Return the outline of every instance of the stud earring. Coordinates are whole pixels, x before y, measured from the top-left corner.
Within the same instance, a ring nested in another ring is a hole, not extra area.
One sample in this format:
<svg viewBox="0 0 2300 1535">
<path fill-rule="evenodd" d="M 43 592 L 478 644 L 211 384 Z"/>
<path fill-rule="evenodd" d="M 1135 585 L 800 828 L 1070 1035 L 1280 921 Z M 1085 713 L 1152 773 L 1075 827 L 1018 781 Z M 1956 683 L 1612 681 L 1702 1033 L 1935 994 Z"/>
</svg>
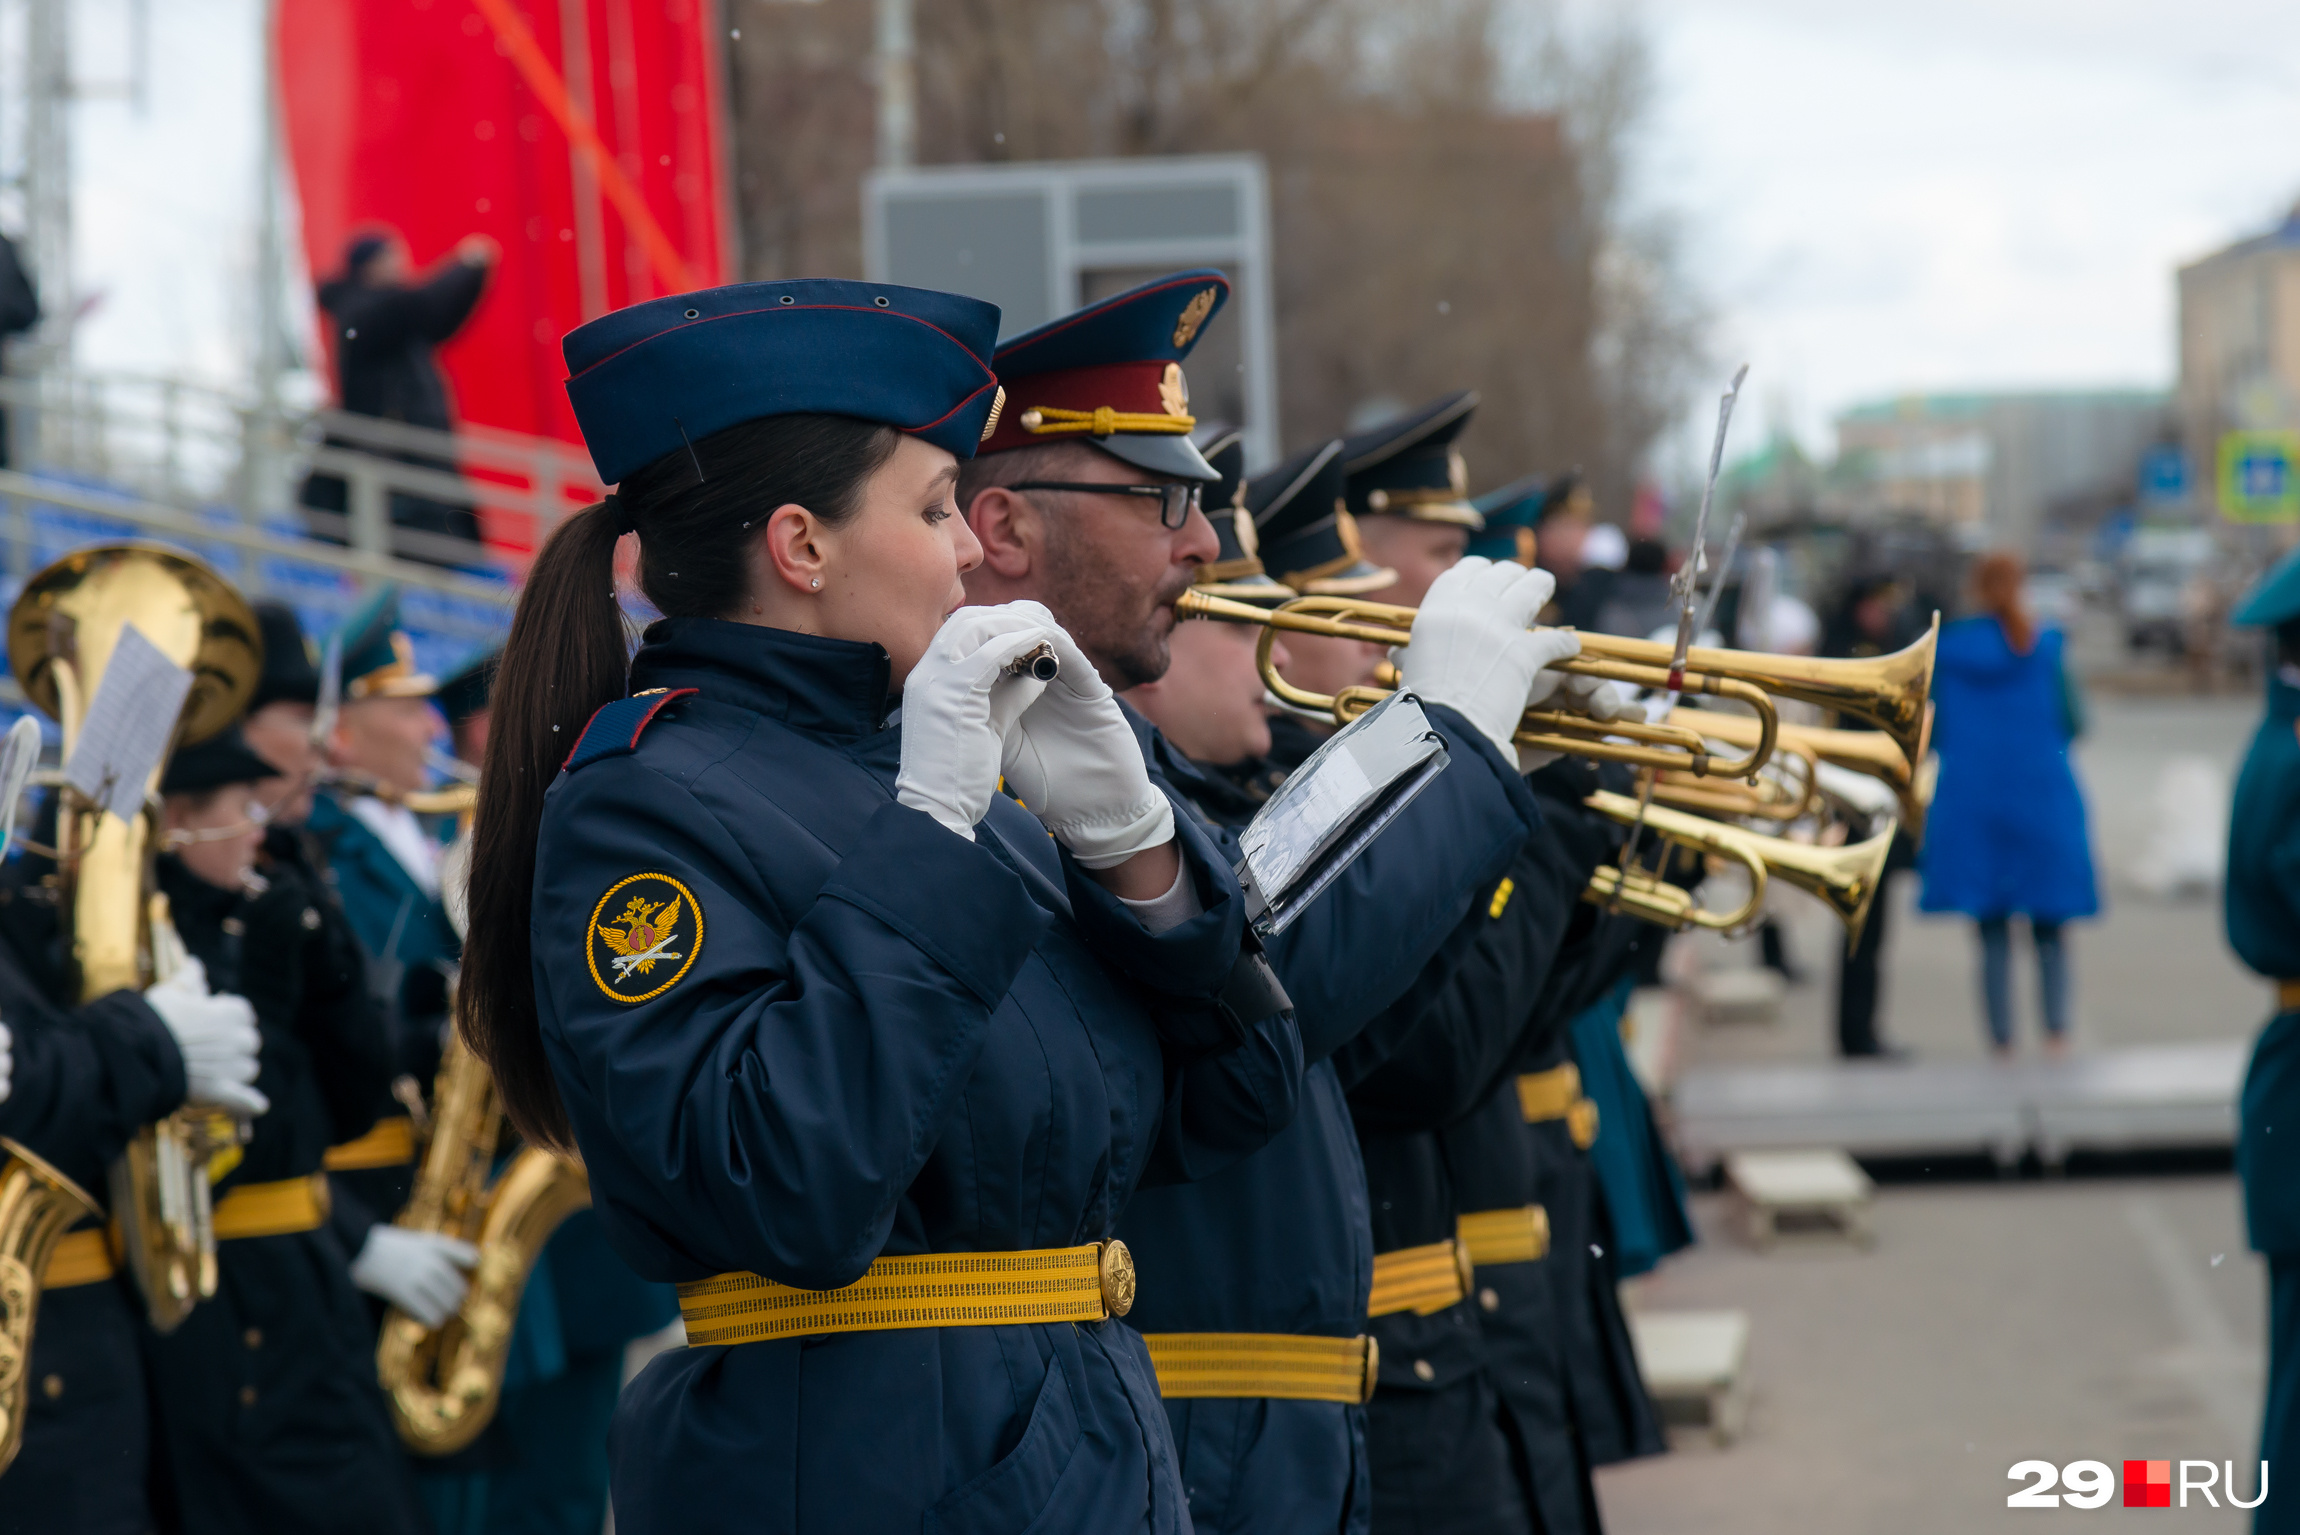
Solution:
<svg viewBox="0 0 2300 1535">
<path fill-rule="evenodd" d="M 811 583 L 811 587 L 819 590 L 822 584 L 821 578 L 817 577 L 812 579 Z"/>
</svg>

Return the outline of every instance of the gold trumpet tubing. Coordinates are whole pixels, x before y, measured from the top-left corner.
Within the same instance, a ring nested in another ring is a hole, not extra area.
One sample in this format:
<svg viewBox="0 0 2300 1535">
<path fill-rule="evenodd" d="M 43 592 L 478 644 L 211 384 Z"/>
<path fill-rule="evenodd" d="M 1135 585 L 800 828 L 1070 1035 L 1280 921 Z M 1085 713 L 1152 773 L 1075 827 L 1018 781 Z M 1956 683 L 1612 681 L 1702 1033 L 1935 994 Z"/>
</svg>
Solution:
<svg viewBox="0 0 2300 1535">
<path fill-rule="evenodd" d="M 1926 635 L 1897 653 L 1864 659 L 1820 658 L 1692 647 L 1686 661 L 1688 676 L 1697 671 L 1748 679 L 1777 696 L 1793 698 L 1868 721 L 1887 734 L 1912 764 L 1925 756 L 1930 727 L 1929 688 L 1939 632 L 1938 615 Z M 1674 652 L 1670 644 L 1604 635 L 1584 635 L 1582 655 L 1666 669 Z"/>
<path fill-rule="evenodd" d="M 1778 755 L 1754 783 L 1748 785 L 1697 779 L 1672 771 L 1661 771 L 1653 789 L 1655 802 L 1700 814 L 1748 818 L 1787 824 L 1818 813 L 1821 798 L 1810 753 L 1793 750 Z M 1790 760 L 1800 764 L 1800 787 L 1784 784 L 1784 764 Z"/>
<path fill-rule="evenodd" d="M 1622 870 L 1610 864 L 1596 868 L 1582 898 L 1593 904 L 1608 906 L 1616 904 L 1633 916 L 1680 931 L 1693 927 L 1731 933 L 1753 921 L 1762 907 L 1768 885 L 1767 864 L 1743 843 L 1692 827 L 1672 827 L 1664 821 L 1680 814 L 1648 805 L 1645 824 L 1666 841 L 1740 863 L 1750 874 L 1751 891 L 1742 905 L 1727 912 L 1716 912 L 1695 904 L 1692 896 L 1643 869 L 1631 869 L 1625 878 Z M 1728 829 L 1688 815 L 1682 819 L 1716 830 Z M 1634 818 L 1636 801 L 1628 802 Z"/>
<path fill-rule="evenodd" d="M 1415 609 L 1335 597 L 1305 596 L 1271 610 L 1190 590 L 1176 602 L 1179 615 L 1260 625 L 1255 659 L 1269 694 L 1294 712 L 1346 724 L 1387 696 L 1388 688 L 1351 687 L 1334 696 L 1308 691 L 1287 681 L 1272 662 L 1280 632 L 1304 633 L 1395 647 L 1408 642 Z M 1607 722 L 1563 711 L 1528 709 L 1513 739 L 1522 747 L 1635 766 L 1674 767 L 1709 776 L 1745 777 L 1759 769 L 1771 749 L 1769 737 L 1737 760 L 1718 761 L 1700 736 L 1684 728 L 1632 720 Z M 1688 676 L 1688 689 L 1745 702 L 1768 722 L 1774 718 L 1771 702 L 1759 688 L 1731 679 Z M 1554 669 L 1649 687 L 1666 683 L 1666 673 L 1643 667 L 1585 666 L 1568 660 Z M 1366 614 L 1378 621 L 1363 623 L 1327 616 L 1332 610 Z"/>
<path fill-rule="evenodd" d="M 1921 827 L 1929 794 L 1922 791 L 1922 770 L 1915 769 L 1900 745 L 1884 732 L 1786 724 L 1779 727 L 1780 743 L 1805 751 L 1819 761 L 1878 779 L 1892 788 L 1901 806 L 1903 823 L 1914 831 Z M 1737 745 L 1753 738 L 1755 722 L 1740 716 L 1690 708 L 1671 711 L 1670 722 L 1698 730 L 1706 736 Z M 1929 737 L 1930 703 L 1926 704 L 1927 733 Z"/>
<path fill-rule="evenodd" d="M 101 1214 L 94 1201 L 72 1180 L 16 1141 L 0 1139 L 0 1246 L 0 1473 L 5 1473 L 22 1447 L 31 1377 L 30 1364 L 43 1276 L 63 1234 L 79 1220 Z"/>
</svg>

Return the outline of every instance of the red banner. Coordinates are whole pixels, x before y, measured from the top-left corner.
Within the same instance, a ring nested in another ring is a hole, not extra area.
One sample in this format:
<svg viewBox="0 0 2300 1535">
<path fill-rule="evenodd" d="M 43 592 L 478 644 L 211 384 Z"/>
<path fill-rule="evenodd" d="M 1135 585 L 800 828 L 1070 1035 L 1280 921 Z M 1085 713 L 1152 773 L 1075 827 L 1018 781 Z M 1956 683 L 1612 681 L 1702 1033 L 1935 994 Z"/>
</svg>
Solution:
<svg viewBox="0 0 2300 1535">
<path fill-rule="evenodd" d="M 580 442 L 564 392 L 560 337 L 586 319 L 651 297 L 727 281 L 730 261 L 717 0 L 280 0 L 279 49 L 288 144 L 301 201 L 303 246 L 316 280 L 340 271 L 346 240 L 370 225 L 398 230 L 419 266 L 444 258 L 464 235 L 486 233 L 502 244 L 503 259 L 471 320 L 440 352 L 461 422 Z"/>
</svg>

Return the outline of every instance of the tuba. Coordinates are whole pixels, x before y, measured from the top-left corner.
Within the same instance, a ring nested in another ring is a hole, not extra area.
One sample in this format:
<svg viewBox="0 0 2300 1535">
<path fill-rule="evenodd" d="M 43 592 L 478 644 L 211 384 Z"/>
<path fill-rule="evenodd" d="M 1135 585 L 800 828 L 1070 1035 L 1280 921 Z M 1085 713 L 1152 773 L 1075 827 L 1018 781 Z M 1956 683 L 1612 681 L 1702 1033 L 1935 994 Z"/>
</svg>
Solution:
<svg viewBox="0 0 2300 1535">
<path fill-rule="evenodd" d="M 230 725 L 252 692 L 260 669 L 261 643 L 254 615 L 238 593 L 201 562 L 158 546 L 122 543 L 78 550 L 30 578 L 8 617 L 8 647 L 13 673 L 31 701 L 61 724 L 68 761 L 113 652 L 129 623 L 193 678 L 175 728 L 175 745 L 201 741 Z M 153 885 L 154 827 L 149 807 L 127 820 L 63 787 L 57 834 L 59 909 L 80 1000 L 149 986 L 181 963 L 182 948 Z M 216 1268 L 208 1159 L 242 1137 L 230 1118 L 188 1107 L 139 1132 L 110 1172 L 111 1207 L 155 1331 L 167 1333 L 216 1288 Z M 158 787 L 160 766 L 145 785 L 146 806 Z"/>
<path fill-rule="evenodd" d="M 26 1413 L 33 1336 L 43 1277 L 60 1239 L 80 1219 L 101 1214 L 93 1200 L 72 1180 L 18 1143 L 0 1138 L 0 1473 L 4 1473 L 21 1449 Z"/>
<path fill-rule="evenodd" d="M 587 1174 L 578 1162 L 534 1146 L 520 1149 L 500 1176 L 489 1182 L 503 1119 L 490 1071 L 456 1031 L 450 1031 L 435 1084 L 432 1132 L 407 1205 L 395 1223 L 404 1228 L 456 1236 L 478 1247 L 480 1258 L 460 1311 L 436 1330 L 394 1308 L 387 1315 L 378 1344 L 377 1370 L 402 1441 L 417 1454 L 441 1457 L 465 1448 L 481 1433 L 497 1410 L 520 1295 L 542 1247 L 565 1219 L 590 1203 Z M 470 853 L 469 804 L 456 806 L 467 819 L 442 868 L 443 901 L 456 932 L 464 931 L 463 891 Z M 469 799 L 468 784 L 438 792 Z"/>
</svg>

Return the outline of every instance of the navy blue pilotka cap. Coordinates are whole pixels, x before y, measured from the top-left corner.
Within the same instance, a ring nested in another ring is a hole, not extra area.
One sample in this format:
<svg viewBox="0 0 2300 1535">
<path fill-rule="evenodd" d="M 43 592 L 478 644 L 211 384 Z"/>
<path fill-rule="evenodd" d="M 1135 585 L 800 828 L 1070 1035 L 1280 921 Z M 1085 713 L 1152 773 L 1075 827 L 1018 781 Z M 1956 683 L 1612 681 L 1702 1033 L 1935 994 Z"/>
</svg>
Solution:
<svg viewBox="0 0 2300 1535">
<path fill-rule="evenodd" d="M 564 337 L 568 395 L 602 482 L 614 486 L 631 472 L 717 432 L 756 419 L 789 414 L 837 415 L 890 425 L 968 460 L 987 434 L 1002 398 L 990 363 L 1001 313 L 996 305 L 944 292 L 847 280 L 795 279 L 731 285 L 648 301 L 587 322 Z"/>
</svg>

